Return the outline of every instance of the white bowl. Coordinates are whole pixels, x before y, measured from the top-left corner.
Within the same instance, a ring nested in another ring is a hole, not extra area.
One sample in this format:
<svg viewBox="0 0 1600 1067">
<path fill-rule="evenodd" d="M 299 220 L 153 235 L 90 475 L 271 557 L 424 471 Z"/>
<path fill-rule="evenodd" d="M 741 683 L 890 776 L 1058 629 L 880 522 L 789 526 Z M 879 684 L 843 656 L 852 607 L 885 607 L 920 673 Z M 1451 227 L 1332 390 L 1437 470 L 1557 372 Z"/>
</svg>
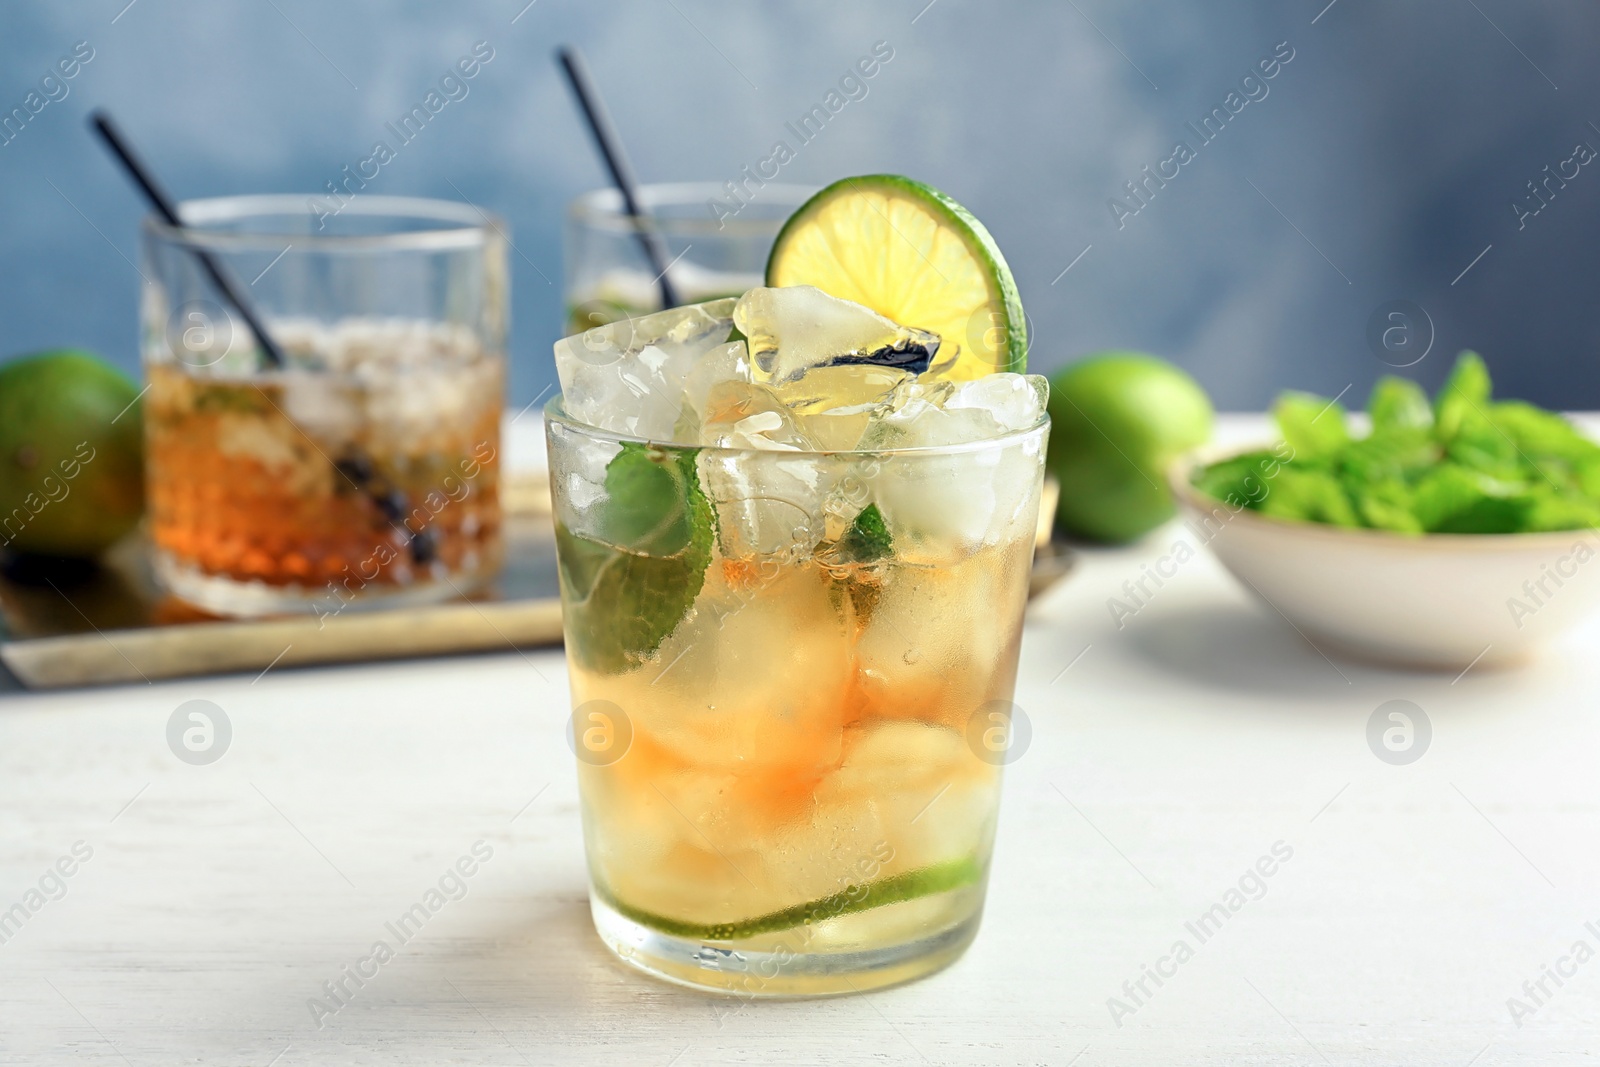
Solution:
<svg viewBox="0 0 1600 1067">
<path fill-rule="evenodd" d="M 1188 455 L 1168 472 L 1172 489 L 1187 516 L 1187 526 L 1242 584 L 1322 651 L 1405 666 L 1460 670 L 1475 662 L 1479 667 L 1516 665 L 1588 616 L 1600 603 L 1600 530 L 1523 534 L 1428 534 L 1417 536 L 1278 519 L 1219 502 L 1195 489 L 1188 480 L 1194 468 L 1246 450 Z"/>
</svg>

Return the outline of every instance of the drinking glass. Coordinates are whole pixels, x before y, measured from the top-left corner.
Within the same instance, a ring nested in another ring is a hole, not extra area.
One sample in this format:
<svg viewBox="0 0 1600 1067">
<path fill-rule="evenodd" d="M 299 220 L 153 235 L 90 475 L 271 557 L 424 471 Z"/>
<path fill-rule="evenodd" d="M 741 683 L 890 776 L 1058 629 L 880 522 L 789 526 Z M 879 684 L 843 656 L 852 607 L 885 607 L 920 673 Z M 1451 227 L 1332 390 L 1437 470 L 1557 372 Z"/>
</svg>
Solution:
<svg viewBox="0 0 1600 1067">
<path fill-rule="evenodd" d="M 748 181 L 740 192 L 708 182 L 645 185 L 639 188 L 641 205 L 664 244 L 669 276 L 681 303 L 690 304 L 741 293 L 762 283 L 768 253 L 784 221 L 817 190 L 813 187 L 770 182 L 758 187 Z M 624 212 L 620 192 L 609 188 L 590 191 L 574 199 L 567 212 L 564 253 L 567 335 L 662 308 L 657 268 L 652 266 L 639 241 L 638 223 Z"/>
<path fill-rule="evenodd" d="M 147 218 L 143 234 L 142 355 L 149 388 L 144 403 L 150 533 L 156 577 L 176 596 L 217 615 L 249 616 L 310 611 L 325 619 L 348 608 L 445 599 L 470 590 L 494 572 L 502 557 L 498 456 L 507 318 L 506 240 L 497 221 L 471 205 L 407 198 L 357 197 L 342 203 L 291 196 L 249 196 L 185 202 L 182 228 Z M 229 277 L 285 356 L 276 366 L 211 275 L 212 268 Z"/>
<path fill-rule="evenodd" d="M 1011 758 L 1015 677 L 1041 488 L 1048 417 L 1020 432 L 968 444 L 869 452 L 796 452 L 651 443 L 588 426 L 567 414 L 558 396 L 546 411 L 572 705 L 569 740 L 577 759 L 593 918 L 602 939 L 623 961 L 655 975 L 687 985 L 750 997 L 842 994 L 907 981 L 959 957 L 978 929 L 996 826 L 1002 767 Z"/>
</svg>

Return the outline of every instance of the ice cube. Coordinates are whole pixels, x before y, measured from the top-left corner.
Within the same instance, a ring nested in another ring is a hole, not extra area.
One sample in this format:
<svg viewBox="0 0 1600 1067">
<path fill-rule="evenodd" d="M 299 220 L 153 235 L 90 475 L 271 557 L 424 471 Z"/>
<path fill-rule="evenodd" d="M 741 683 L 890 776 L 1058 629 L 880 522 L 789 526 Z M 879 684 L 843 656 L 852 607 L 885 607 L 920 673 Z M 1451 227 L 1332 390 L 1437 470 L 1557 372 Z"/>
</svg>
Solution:
<svg viewBox="0 0 1600 1067">
<path fill-rule="evenodd" d="M 823 503 L 832 486 L 830 472 L 812 456 L 769 445 L 757 448 L 704 450 L 699 457 L 699 474 L 717 514 L 717 534 L 722 554 L 731 559 L 789 560 L 806 557 L 823 537 L 825 526 Z M 760 433 L 752 433 L 751 441 L 760 437 Z"/>
<path fill-rule="evenodd" d="M 555 355 L 565 408 L 573 419 L 610 431 L 651 440 L 673 441 L 685 400 L 684 385 L 695 363 L 727 345 L 732 326 L 733 297 L 707 303 L 676 308 L 595 328 L 556 343 Z"/>
<path fill-rule="evenodd" d="M 748 340 L 752 360 L 761 375 L 776 385 L 791 381 L 815 367 L 857 364 L 899 367 L 917 374 L 926 369 L 940 347 L 940 337 L 925 331 L 901 326 L 866 307 L 831 296 L 810 285 L 775 288 L 754 288 L 740 297 L 732 312 L 734 322 Z"/>
<path fill-rule="evenodd" d="M 622 449 L 619 443 L 576 431 L 559 421 L 547 421 L 546 427 L 552 464 L 550 475 L 552 485 L 560 488 L 553 494 L 555 519 L 570 532 L 598 541 L 604 540 L 608 527 L 608 493 L 605 485 L 607 467 Z"/>
<path fill-rule="evenodd" d="M 768 862 L 802 870 L 817 855 L 889 855 L 880 877 L 962 859 L 990 838 L 999 777 L 994 767 L 974 757 L 959 729 L 939 728 L 915 722 L 870 721 L 845 731 L 842 764 L 818 784 L 808 819 L 791 821 L 792 830 Z M 928 690 L 912 691 L 918 697 Z"/>
<path fill-rule="evenodd" d="M 1031 544 L 996 544 L 960 557 L 928 553 L 915 560 L 910 552 L 892 558 L 883 570 L 878 594 L 860 632 L 856 647 L 858 670 L 858 713 L 862 719 L 903 718 L 964 730 L 973 712 L 984 702 L 1010 696 L 1007 668 L 1020 636 L 1032 551 Z M 984 618 L 982 627 L 959 621 Z"/>
<path fill-rule="evenodd" d="M 809 554 L 826 530 L 824 501 L 830 497 L 841 466 L 809 454 L 825 448 L 809 435 L 810 424 L 798 418 L 775 388 L 761 383 L 724 380 L 708 392 L 700 442 L 711 447 L 700 457 L 701 476 L 718 511 L 718 534 L 723 554 L 731 558 L 797 558 Z"/>
<path fill-rule="evenodd" d="M 677 443 L 694 445 L 712 443 L 705 440 L 703 430 L 708 404 L 713 390 L 726 383 L 750 384 L 753 379 L 746 346 L 743 341 L 735 341 L 712 349 L 698 360 L 690 369 L 683 386 L 683 400 L 674 438 Z"/>
<path fill-rule="evenodd" d="M 900 383 L 873 413 L 862 439 L 861 448 L 889 449 L 948 446 L 982 441 L 1025 430 L 1036 424 L 1044 412 L 1048 396 L 1048 382 L 1043 376 L 1001 373 L 961 382 L 910 380 Z"/>
<path fill-rule="evenodd" d="M 897 543 L 930 539 L 950 540 L 974 546 L 1012 538 L 1032 528 L 1041 441 L 1036 437 L 1026 437 L 983 450 L 911 455 L 886 459 L 873 479 L 871 489 Z M 1043 415 L 1049 387 L 1042 376 L 1004 373 L 964 382 L 902 382 L 872 416 L 859 444 L 863 450 L 935 449 L 993 440 L 1031 428 Z"/>
<path fill-rule="evenodd" d="M 362 393 L 346 376 L 312 372 L 291 366 L 282 372 L 281 410 L 291 421 L 320 443 L 320 447 L 338 453 L 349 447 L 365 427 Z"/>
<path fill-rule="evenodd" d="M 797 379 L 776 387 L 775 394 L 796 417 L 803 432 L 820 450 L 847 451 L 856 449 L 871 416 L 894 389 L 913 377 L 904 370 L 870 365 L 839 365 L 813 368 Z"/>
<path fill-rule="evenodd" d="M 370 454 L 413 457 L 460 447 L 460 436 L 502 407 L 504 361 L 470 330 L 457 324 L 363 316 L 328 325 L 305 319 L 288 318 L 273 321 L 274 334 L 288 357 L 288 368 L 270 377 L 282 383 L 281 409 L 328 454 L 337 454 L 357 443 Z"/>
<path fill-rule="evenodd" d="M 739 770 L 791 768 L 812 775 L 837 765 L 852 670 L 848 636 L 821 574 L 811 566 L 754 568 L 725 563 L 712 565 L 692 616 L 662 643 L 655 667 L 647 667 L 607 696 L 628 709 L 637 731 L 695 768 Z"/>
<path fill-rule="evenodd" d="M 1001 434 L 1015 433 L 1031 428 L 1043 415 L 1048 399 L 1048 380 L 1042 376 L 1005 373 L 996 373 L 972 380 L 957 383 L 945 406 L 946 412 L 966 410 L 985 412 Z"/>
<path fill-rule="evenodd" d="M 726 380 L 713 385 L 707 395 L 700 435 L 702 445 L 724 448 L 744 448 L 774 451 L 813 451 L 812 443 L 806 438 L 795 417 L 771 388 L 763 384 Z"/>
</svg>

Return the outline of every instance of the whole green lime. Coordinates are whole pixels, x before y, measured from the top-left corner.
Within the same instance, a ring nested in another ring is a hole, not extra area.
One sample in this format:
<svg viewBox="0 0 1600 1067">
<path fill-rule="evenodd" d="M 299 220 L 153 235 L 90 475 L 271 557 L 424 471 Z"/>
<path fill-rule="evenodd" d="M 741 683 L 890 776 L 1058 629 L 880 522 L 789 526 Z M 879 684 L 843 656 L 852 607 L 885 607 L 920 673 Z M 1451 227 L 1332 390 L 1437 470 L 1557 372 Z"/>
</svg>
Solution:
<svg viewBox="0 0 1600 1067">
<path fill-rule="evenodd" d="M 0 365 L 0 547 L 18 553 L 87 558 L 98 554 L 135 527 L 143 512 L 143 446 L 138 387 L 126 374 L 93 354 L 78 350 L 55 350 L 21 357 Z"/>
<path fill-rule="evenodd" d="M 1047 465 L 1061 484 L 1056 525 L 1069 535 L 1116 544 L 1132 540 L 1170 519 L 1176 509 L 1166 482 L 1166 469 L 1176 457 L 1210 439 L 1214 410 L 1204 389 L 1186 372 L 1155 356 L 1129 351 L 1105 351 L 1075 362 L 1052 378 L 1049 405 L 1051 421 Z"/>
</svg>

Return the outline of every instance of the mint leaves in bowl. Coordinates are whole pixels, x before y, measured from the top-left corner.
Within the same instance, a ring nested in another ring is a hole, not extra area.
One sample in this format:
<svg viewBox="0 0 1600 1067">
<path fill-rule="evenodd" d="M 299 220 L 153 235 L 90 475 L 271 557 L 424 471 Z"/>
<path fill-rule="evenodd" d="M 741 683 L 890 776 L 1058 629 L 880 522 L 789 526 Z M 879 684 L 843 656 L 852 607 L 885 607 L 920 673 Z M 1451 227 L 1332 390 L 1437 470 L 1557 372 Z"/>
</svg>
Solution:
<svg viewBox="0 0 1600 1067">
<path fill-rule="evenodd" d="M 1235 576 L 1325 652 L 1340 650 L 1389 662 L 1459 670 L 1471 663 L 1490 666 L 1517 662 L 1588 615 L 1600 599 L 1600 566 L 1587 566 L 1600 550 L 1600 446 L 1560 415 L 1517 401 L 1494 401 L 1484 361 L 1468 351 L 1431 403 L 1417 384 L 1391 376 L 1378 380 L 1363 417 L 1349 417 L 1336 403 L 1305 394 L 1285 393 L 1273 409 L 1283 440 L 1274 446 L 1216 457 L 1191 457 L 1172 472 L 1173 489 L 1192 519 L 1191 525 Z"/>
<path fill-rule="evenodd" d="M 1273 410 L 1290 454 L 1270 491 L 1246 506 L 1276 518 L 1402 533 L 1510 534 L 1600 527 L 1600 448 L 1563 417 L 1520 401 L 1492 401 L 1489 375 L 1479 355 L 1465 351 L 1432 404 L 1416 383 L 1388 375 L 1377 382 L 1368 403 L 1369 431 L 1361 433 L 1338 404 L 1306 393 L 1283 393 Z M 1262 456 L 1254 452 L 1197 469 L 1192 482 L 1199 491 L 1220 501 L 1241 490 Z"/>
</svg>

